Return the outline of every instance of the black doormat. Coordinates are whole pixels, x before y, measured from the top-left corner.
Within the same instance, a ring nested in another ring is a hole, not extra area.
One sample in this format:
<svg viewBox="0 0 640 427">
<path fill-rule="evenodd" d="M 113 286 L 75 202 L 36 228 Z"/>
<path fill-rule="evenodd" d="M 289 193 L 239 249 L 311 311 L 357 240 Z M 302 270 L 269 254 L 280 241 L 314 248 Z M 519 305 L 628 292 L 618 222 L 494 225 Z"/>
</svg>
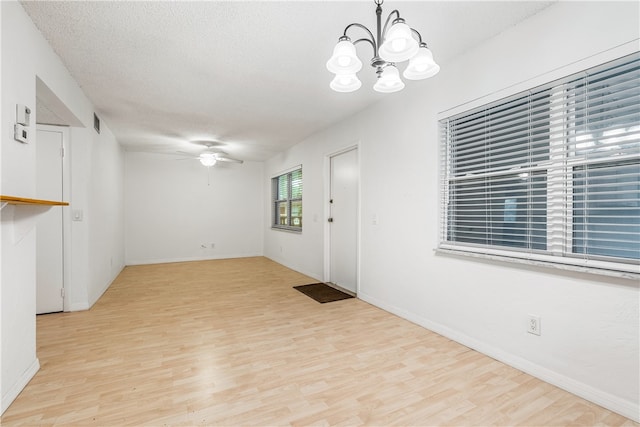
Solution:
<svg viewBox="0 0 640 427">
<path fill-rule="evenodd" d="M 299 291 L 320 303 L 326 303 L 345 299 L 354 298 L 353 296 L 332 287 L 323 283 L 315 283 L 306 285 L 294 286 L 294 289 Z"/>
</svg>

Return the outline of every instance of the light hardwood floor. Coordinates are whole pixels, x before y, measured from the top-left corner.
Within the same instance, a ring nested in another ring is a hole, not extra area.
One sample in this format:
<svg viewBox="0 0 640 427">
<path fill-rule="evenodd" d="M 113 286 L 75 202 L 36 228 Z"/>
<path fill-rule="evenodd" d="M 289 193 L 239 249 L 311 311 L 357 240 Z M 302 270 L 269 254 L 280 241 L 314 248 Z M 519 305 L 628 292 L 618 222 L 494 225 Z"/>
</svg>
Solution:
<svg viewBox="0 0 640 427">
<path fill-rule="evenodd" d="M 239 259 L 127 267 L 90 311 L 39 316 L 37 320 L 37 350 L 42 368 L 1 418 L 2 426 L 25 425 L 244 425 L 594 425 L 629 426 L 638 424 L 357 299 L 319 304 L 291 287 L 316 281 L 264 258 Z"/>
</svg>

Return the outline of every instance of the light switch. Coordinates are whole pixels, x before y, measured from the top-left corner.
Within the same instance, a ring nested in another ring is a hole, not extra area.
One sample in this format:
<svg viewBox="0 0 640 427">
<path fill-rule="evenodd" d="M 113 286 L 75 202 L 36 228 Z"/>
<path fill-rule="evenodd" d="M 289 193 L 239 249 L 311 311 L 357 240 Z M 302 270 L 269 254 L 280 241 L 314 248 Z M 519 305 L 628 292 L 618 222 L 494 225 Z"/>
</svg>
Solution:
<svg viewBox="0 0 640 427">
<path fill-rule="evenodd" d="M 30 116 L 31 112 L 30 108 L 26 106 L 21 104 L 17 104 L 16 107 L 16 123 L 28 127 L 30 124 Z"/>
<path fill-rule="evenodd" d="M 83 219 L 83 211 L 81 210 L 73 210 L 72 213 L 72 220 L 75 221 L 82 221 Z"/>
</svg>

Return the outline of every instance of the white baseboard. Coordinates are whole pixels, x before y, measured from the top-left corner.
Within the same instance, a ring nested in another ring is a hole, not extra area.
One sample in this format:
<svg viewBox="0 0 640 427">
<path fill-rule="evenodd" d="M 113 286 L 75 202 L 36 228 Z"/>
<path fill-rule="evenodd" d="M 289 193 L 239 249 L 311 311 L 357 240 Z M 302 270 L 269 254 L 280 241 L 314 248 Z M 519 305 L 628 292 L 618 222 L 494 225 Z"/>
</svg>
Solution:
<svg viewBox="0 0 640 427">
<path fill-rule="evenodd" d="M 640 422 L 640 404 L 613 395 L 584 383 L 575 380 L 564 375 L 546 368 L 477 340 L 467 335 L 394 306 L 364 293 L 358 293 L 358 298 L 373 305 L 441 335 L 542 380 L 637 422 Z"/>
<path fill-rule="evenodd" d="M 71 312 L 80 311 L 85 311 L 89 309 L 90 307 L 88 303 L 84 302 L 80 303 L 72 303 L 67 311 Z"/>
<path fill-rule="evenodd" d="M 9 389 L 6 393 L 2 395 L 1 399 L 0 408 L 0 415 L 2 415 L 11 404 L 34 376 L 38 371 L 40 367 L 38 358 L 36 358 L 26 371 L 22 375 Z"/>
<path fill-rule="evenodd" d="M 124 266 L 117 271 L 117 273 L 114 273 L 110 279 L 106 281 L 106 282 L 103 286 L 98 293 L 96 297 L 91 300 L 88 301 L 88 307 L 84 309 L 88 309 L 94 305 L 102 296 L 108 289 L 114 281 L 124 268 Z"/>
<path fill-rule="evenodd" d="M 223 259 L 241 258 L 256 257 L 262 256 L 264 255 L 261 253 L 250 254 L 244 253 L 242 254 L 226 254 L 213 256 L 199 257 L 201 256 L 193 257 L 184 257 L 168 258 L 146 259 L 135 259 L 126 261 L 126 265 L 145 265 L 169 263 L 183 262 L 200 261 Z"/>
<path fill-rule="evenodd" d="M 98 301 L 125 267 L 124 265 L 116 266 L 117 267 L 113 271 L 112 276 L 103 286 L 96 297 L 91 301 L 71 302 L 67 308 L 66 306 L 64 312 L 69 312 L 84 311 L 88 310 Z"/>
<path fill-rule="evenodd" d="M 292 265 L 283 260 L 279 259 L 275 257 L 271 257 L 264 255 L 264 257 L 269 259 L 290 269 L 310 277 L 315 280 L 319 282 L 323 282 L 322 275 L 315 272 L 306 271 L 298 266 Z"/>
</svg>

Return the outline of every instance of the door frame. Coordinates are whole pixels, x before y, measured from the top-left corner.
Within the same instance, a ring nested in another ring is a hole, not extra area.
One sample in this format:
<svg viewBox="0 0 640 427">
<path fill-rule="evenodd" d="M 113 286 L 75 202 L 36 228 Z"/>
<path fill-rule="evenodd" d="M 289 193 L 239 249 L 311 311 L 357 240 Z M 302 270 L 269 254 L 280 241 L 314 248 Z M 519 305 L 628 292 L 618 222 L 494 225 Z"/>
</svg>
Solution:
<svg viewBox="0 0 640 427">
<path fill-rule="evenodd" d="M 63 311 L 68 312 L 71 306 L 70 288 L 71 280 L 71 213 L 71 176 L 70 167 L 71 163 L 70 136 L 70 130 L 69 126 L 40 124 L 36 123 L 36 151 L 37 149 L 37 131 L 57 132 L 62 134 L 62 142 L 64 153 L 62 160 L 62 200 L 70 203 L 69 206 L 55 207 L 62 210 L 63 267 L 63 286 L 64 290 L 63 305 Z"/>
<path fill-rule="evenodd" d="M 341 149 L 327 153 L 324 158 L 324 195 L 323 199 L 324 229 L 324 281 L 329 282 L 331 274 L 331 249 L 330 226 L 328 219 L 330 215 L 330 206 L 329 201 L 331 194 L 331 158 L 355 149 L 356 150 L 358 183 L 357 186 L 358 194 L 357 198 L 356 229 L 356 295 L 360 294 L 360 271 L 361 249 L 360 239 L 361 235 L 361 194 L 360 139 Z"/>
</svg>

